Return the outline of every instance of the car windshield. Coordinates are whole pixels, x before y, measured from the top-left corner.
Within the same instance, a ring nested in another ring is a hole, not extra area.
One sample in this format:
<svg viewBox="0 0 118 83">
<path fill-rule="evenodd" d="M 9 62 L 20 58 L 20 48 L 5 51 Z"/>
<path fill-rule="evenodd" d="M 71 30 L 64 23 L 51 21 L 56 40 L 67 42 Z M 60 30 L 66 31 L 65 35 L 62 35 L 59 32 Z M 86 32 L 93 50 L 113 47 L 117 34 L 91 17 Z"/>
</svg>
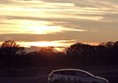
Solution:
<svg viewBox="0 0 118 83">
<path fill-rule="evenodd" d="M 77 72 L 76 73 L 77 76 L 90 77 L 94 77 L 94 75 L 88 72 L 79 71 Z"/>
</svg>

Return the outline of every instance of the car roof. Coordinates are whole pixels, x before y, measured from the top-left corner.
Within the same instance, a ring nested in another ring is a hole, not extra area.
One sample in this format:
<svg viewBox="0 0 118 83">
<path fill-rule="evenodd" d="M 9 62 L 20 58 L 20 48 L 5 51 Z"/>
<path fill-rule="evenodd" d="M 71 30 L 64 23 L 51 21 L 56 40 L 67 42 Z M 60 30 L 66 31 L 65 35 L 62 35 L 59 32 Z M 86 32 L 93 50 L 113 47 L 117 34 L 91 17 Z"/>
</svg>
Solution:
<svg viewBox="0 0 118 83">
<path fill-rule="evenodd" d="M 73 69 L 70 68 L 66 69 L 61 69 L 53 70 L 52 73 L 63 71 L 74 71 L 83 72 L 88 74 L 92 76 L 94 76 L 94 75 L 86 71 L 79 69 Z"/>
<path fill-rule="evenodd" d="M 72 69 L 68 68 L 70 69 L 61 69 L 53 70 L 52 72 L 65 71 L 75 71 L 86 72 L 84 73 L 88 72 L 87 73 L 89 72 L 79 69 Z"/>
</svg>

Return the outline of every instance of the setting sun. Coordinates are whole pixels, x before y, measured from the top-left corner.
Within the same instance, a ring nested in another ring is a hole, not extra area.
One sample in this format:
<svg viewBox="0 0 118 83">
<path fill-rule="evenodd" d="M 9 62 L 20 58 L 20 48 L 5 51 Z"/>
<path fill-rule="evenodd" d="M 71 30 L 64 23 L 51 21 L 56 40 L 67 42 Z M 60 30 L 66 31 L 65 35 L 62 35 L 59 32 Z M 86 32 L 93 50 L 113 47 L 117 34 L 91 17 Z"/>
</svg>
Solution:
<svg viewBox="0 0 118 83">
<path fill-rule="evenodd" d="M 44 42 L 31 42 L 30 45 L 35 46 L 47 47 L 48 46 L 58 46 L 59 44 L 60 43 L 48 42 L 42 41 Z"/>
<path fill-rule="evenodd" d="M 27 47 L 34 46 L 46 47 L 50 46 L 57 47 L 66 47 L 74 43 L 74 41 L 72 42 L 66 42 L 69 40 L 62 40 L 64 41 L 60 40 L 62 41 L 44 41 L 30 42 L 25 42 L 21 41 L 23 42 L 18 42 L 18 44 L 21 44 L 19 45 Z M 72 41 L 72 40 L 71 39 L 71 41 Z"/>
<path fill-rule="evenodd" d="M 26 33 L 33 34 L 52 34 L 57 32 L 61 32 L 63 29 L 63 27 L 59 26 L 49 26 L 53 24 L 52 23 L 45 21 L 37 21 L 35 22 L 31 21 L 27 21 L 27 20 L 19 24 L 19 26 L 24 26 L 24 29 L 28 32 Z"/>
<path fill-rule="evenodd" d="M 66 43 L 66 44 L 62 42 L 56 41 L 49 41 L 51 42 L 47 41 L 41 41 L 39 42 L 18 42 L 18 44 L 19 44 L 26 47 L 33 47 L 31 46 L 40 47 L 54 47 L 55 50 L 59 51 L 63 51 L 64 49 L 65 48 L 70 45 L 70 43 Z"/>
<path fill-rule="evenodd" d="M 36 34 L 47 34 L 59 32 L 64 29 L 60 28 L 62 27 L 56 26 L 30 26 L 29 25 L 28 30 L 32 32 L 29 33 Z"/>
</svg>

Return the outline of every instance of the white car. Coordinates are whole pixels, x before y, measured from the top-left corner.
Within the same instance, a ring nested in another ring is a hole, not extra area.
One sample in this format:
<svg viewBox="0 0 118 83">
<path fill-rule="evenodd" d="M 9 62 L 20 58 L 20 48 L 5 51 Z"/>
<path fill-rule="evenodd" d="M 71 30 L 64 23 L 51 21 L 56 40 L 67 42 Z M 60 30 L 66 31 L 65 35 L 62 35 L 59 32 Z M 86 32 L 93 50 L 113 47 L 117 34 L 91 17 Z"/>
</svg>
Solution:
<svg viewBox="0 0 118 83">
<path fill-rule="evenodd" d="M 48 83 L 109 83 L 107 79 L 101 77 L 95 76 L 92 74 L 86 71 L 78 69 L 60 69 L 56 70 L 53 70 L 49 75 L 48 79 Z"/>
</svg>

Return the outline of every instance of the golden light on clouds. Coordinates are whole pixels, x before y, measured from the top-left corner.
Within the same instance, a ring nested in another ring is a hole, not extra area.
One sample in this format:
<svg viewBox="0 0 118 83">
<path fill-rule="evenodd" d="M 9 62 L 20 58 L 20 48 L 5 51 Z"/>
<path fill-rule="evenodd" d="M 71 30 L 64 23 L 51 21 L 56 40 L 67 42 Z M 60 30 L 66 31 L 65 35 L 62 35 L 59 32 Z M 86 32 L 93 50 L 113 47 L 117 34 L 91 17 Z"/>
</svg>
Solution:
<svg viewBox="0 0 118 83">
<path fill-rule="evenodd" d="M 0 30 L 0 34 L 54 34 L 59 32 L 70 31 L 81 31 L 82 32 L 87 30 L 78 29 L 74 29 L 60 26 L 57 26 L 53 25 L 53 23 L 46 21 L 37 21 L 23 20 L 14 20 L 10 21 L 6 21 L 6 23 L 8 23 L 7 22 L 11 24 L 12 25 L 8 25 L 4 24 L 0 26 L 5 27 Z"/>
<path fill-rule="evenodd" d="M 52 46 L 60 46 L 61 44 L 60 43 L 52 42 L 44 41 L 40 41 L 42 42 L 30 42 L 30 45 L 33 46 L 39 46 L 43 47 Z"/>
<path fill-rule="evenodd" d="M 118 14 L 118 4 L 117 0 L 0 0 L 0 36 L 1 40 L 0 42 L 6 39 L 11 39 L 21 41 L 20 45 L 21 44 L 25 46 L 35 45 L 39 45 L 48 46 L 48 45 L 57 46 L 66 45 L 67 42 L 61 42 L 58 40 L 67 40 L 69 41 L 74 39 L 77 40 L 87 42 L 85 41 L 93 42 L 109 40 L 117 40 L 118 33 L 117 35 L 118 27 L 117 29 L 118 23 L 118 18 L 117 20 Z M 39 35 L 35 38 L 31 38 L 27 36 L 31 35 L 30 36 Z M 70 45 L 71 43 L 67 44 Z M 18 36 L 19 38 L 16 37 Z M 41 37 L 42 39 L 39 38 Z M 53 42 L 48 42 L 51 41 Z"/>
<path fill-rule="evenodd" d="M 52 46 L 57 47 L 57 48 L 61 46 L 62 48 L 65 47 L 69 46 L 69 45 L 73 44 L 78 40 L 58 40 L 60 41 L 56 40 L 58 41 L 43 41 L 31 42 L 27 42 L 23 41 L 19 42 L 20 41 L 16 42 L 22 46 L 28 47 L 33 46 L 39 46 L 43 47 Z"/>
</svg>

